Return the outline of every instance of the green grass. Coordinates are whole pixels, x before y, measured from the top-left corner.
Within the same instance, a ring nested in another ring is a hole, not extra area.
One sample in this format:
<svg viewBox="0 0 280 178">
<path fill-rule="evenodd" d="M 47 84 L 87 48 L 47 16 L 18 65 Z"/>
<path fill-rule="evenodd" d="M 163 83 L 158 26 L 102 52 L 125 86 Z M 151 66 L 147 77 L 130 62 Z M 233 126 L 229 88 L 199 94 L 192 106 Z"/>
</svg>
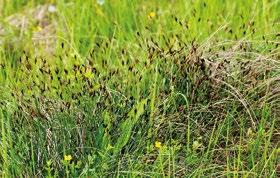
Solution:
<svg viewBox="0 0 280 178">
<path fill-rule="evenodd" d="M 0 115 L 1 122 L 0 141 L 0 177 L 280 177 L 280 149 L 279 145 L 280 107 L 280 49 L 280 0 L 237 0 L 233 1 L 215 0 L 163 0 L 159 1 L 113 0 L 100 5 L 93 0 L 1 0 L 0 5 Z M 54 13 L 49 11 L 51 3 L 56 8 Z M 156 147 L 155 142 L 161 142 L 161 147 Z M 64 159 L 71 154 L 72 160 Z"/>
</svg>

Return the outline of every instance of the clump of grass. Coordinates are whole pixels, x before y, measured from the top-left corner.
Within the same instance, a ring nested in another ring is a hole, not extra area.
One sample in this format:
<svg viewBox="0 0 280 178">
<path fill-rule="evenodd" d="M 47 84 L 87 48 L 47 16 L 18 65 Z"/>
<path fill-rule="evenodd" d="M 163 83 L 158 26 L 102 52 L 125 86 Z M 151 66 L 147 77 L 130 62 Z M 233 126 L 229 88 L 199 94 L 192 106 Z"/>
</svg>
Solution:
<svg viewBox="0 0 280 178">
<path fill-rule="evenodd" d="M 28 41 L 20 48 L 8 42 L 6 47 L 1 49 L 0 78 L 1 156 L 0 167 L 0 176 L 76 177 L 80 176 L 115 177 L 131 176 L 168 177 L 242 176 L 247 177 L 277 175 L 279 156 L 278 130 L 279 120 L 279 35 L 275 31 L 277 23 L 268 21 L 260 11 L 260 3 L 247 2 L 246 7 L 258 9 L 250 15 L 240 8 L 241 0 L 232 4 L 210 1 L 164 2 L 162 6 L 154 2 L 146 2 L 122 1 L 122 3 L 107 3 L 100 5 L 88 1 L 58 2 L 54 4 L 57 9 L 56 44 L 52 53 L 45 51 L 35 52 L 37 48 Z M 277 20 L 277 4 L 270 3 L 271 18 Z M 265 21 L 275 26 L 262 28 L 260 24 Z M 28 34 L 23 39 L 32 39 Z M 32 2 L 30 7 L 38 3 Z M 173 7 L 174 13 L 169 12 Z M 235 13 L 240 15 L 231 16 Z"/>
</svg>

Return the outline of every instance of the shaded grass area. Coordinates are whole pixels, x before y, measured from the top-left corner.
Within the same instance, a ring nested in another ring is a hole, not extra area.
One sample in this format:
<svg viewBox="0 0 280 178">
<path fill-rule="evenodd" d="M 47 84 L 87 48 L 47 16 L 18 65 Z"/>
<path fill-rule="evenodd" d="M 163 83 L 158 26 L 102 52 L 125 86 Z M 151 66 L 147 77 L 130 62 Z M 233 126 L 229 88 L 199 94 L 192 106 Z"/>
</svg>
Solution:
<svg viewBox="0 0 280 178">
<path fill-rule="evenodd" d="M 107 1 L 102 6 L 91 0 L 63 1 L 25 1 L 5 0 L 1 4 L 0 47 L 0 103 L 1 109 L 0 176 L 8 177 L 144 177 L 278 177 L 280 172 L 279 123 L 279 110 L 280 72 L 279 63 L 280 1 L 238 1 L 232 2 L 219 0 L 177 1 Z"/>
</svg>

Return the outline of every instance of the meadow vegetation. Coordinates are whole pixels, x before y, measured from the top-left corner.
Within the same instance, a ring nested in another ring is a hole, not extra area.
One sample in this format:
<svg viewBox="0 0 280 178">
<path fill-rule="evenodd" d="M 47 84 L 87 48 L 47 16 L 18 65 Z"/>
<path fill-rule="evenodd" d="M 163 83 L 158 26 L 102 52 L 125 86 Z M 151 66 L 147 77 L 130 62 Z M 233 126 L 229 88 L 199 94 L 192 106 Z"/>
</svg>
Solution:
<svg viewBox="0 0 280 178">
<path fill-rule="evenodd" d="M 236 0 L 232 1 L 220 0 L 106 0 L 103 5 L 100 1 L 90 0 L 1 0 L 0 7 L 0 177 L 280 177 L 280 0 Z"/>
</svg>

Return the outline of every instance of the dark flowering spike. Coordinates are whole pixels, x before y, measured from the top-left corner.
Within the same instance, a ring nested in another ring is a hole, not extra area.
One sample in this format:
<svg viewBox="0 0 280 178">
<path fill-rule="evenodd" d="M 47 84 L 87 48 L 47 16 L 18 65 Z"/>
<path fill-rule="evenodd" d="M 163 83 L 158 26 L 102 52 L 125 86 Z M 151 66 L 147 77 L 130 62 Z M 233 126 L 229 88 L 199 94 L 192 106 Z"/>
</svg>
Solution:
<svg viewBox="0 0 280 178">
<path fill-rule="evenodd" d="M 183 26 L 182 22 L 180 20 L 179 22 L 180 26 Z"/>
</svg>

